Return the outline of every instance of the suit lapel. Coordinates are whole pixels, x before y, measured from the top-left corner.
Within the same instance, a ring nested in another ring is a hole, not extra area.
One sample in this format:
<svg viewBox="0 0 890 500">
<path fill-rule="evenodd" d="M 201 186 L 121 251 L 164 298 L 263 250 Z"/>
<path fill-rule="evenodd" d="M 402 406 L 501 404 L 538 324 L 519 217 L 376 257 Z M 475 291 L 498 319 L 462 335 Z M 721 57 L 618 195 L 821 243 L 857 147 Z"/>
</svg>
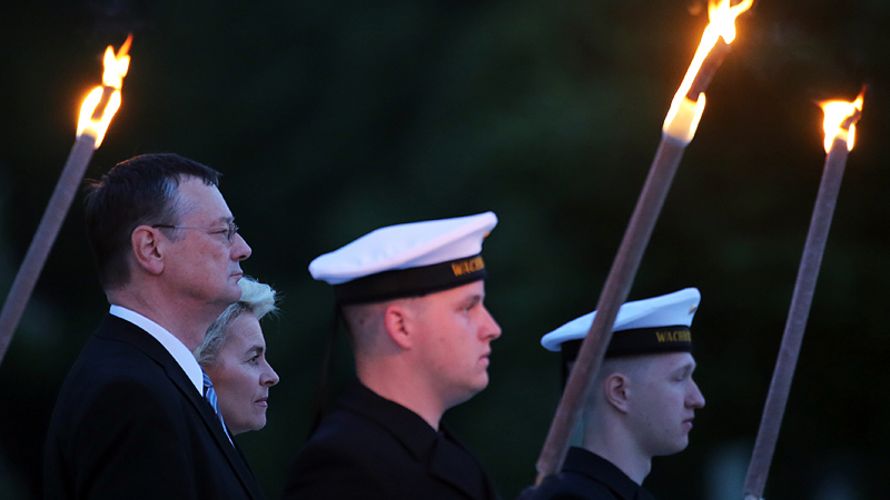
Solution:
<svg viewBox="0 0 890 500">
<path fill-rule="evenodd" d="M 259 499 L 263 498 L 258 488 L 256 480 L 241 454 L 228 439 L 212 407 L 197 390 L 183 370 L 162 345 L 149 334 L 130 322 L 108 315 L 97 333 L 99 336 L 131 344 L 159 364 L 169 379 L 190 403 L 197 413 L 218 447 L 236 473 L 241 483 L 252 498 Z"/>
</svg>

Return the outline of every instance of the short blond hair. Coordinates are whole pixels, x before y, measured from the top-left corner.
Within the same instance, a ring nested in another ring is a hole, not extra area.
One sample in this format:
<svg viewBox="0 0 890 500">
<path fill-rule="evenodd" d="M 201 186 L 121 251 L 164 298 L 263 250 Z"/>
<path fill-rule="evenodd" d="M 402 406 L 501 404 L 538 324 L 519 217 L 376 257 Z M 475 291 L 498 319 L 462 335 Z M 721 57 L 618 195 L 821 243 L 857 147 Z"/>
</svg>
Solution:
<svg viewBox="0 0 890 500">
<path fill-rule="evenodd" d="M 258 320 L 266 315 L 278 311 L 277 304 L 278 294 L 270 285 L 261 283 L 250 277 L 245 276 L 240 279 L 238 284 L 241 290 L 241 296 L 239 300 L 226 308 L 208 329 L 201 344 L 194 351 L 194 356 L 200 364 L 205 365 L 213 362 L 225 340 L 226 330 L 230 323 L 244 312 L 251 312 Z"/>
</svg>

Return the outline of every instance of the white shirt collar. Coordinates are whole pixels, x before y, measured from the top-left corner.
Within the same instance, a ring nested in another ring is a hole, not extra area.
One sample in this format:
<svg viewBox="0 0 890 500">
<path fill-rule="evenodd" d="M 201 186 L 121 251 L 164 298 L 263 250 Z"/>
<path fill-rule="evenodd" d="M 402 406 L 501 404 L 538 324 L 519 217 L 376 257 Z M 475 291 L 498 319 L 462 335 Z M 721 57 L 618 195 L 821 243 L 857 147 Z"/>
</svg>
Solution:
<svg viewBox="0 0 890 500">
<path fill-rule="evenodd" d="M 177 338 L 164 328 L 155 322 L 136 312 L 119 305 L 111 305 L 109 310 L 110 314 L 133 324 L 145 331 L 158 341 L 169 353 L 186 374 L 195 387 L 199 394 L 203 396 L 203 372 L 191 351 Z"/>
</svg>

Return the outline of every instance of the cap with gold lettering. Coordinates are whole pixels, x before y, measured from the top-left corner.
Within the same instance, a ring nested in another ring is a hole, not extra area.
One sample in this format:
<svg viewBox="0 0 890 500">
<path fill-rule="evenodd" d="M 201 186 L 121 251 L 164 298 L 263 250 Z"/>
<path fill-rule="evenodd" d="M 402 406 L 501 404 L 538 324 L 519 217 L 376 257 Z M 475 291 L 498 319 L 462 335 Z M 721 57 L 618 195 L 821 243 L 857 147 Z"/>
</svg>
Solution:
<svg viewBox="0 0 890 500">
<path fill-rule="evenodd" d="M 492 211 L 469 216 L 400 224 L 377 229 L 336 250 L 318 257 L 309 264 L 309 271 L 313 278 L 333 285 L 337 301 L 341 304 L 368 303 L 441 291 L 484 279 L 486 275 L 485 264 L 481 254 L 483 240 L 497 224 L 497 217 Z"/>
<path fill-rule="evenodd" d="M 628 302 L 621 306 L 614 324 L 612 338 L 606 352 L 606 357 L 612 357 L 670 352 L 688 352 L 692 350 L 692 341 L 690 327 L 701 298 L 699 290 L 695 288 L 687 288 L 669 294 L 641 300 Z M 569 322 L 542 337 L 541 344 L 547 349 L 553 351 L 562 351 L 564 361 L 571 361 L 575 359 L 583 339 L 587 334 L 595 317 L 596 311 Z"/>
</svg>

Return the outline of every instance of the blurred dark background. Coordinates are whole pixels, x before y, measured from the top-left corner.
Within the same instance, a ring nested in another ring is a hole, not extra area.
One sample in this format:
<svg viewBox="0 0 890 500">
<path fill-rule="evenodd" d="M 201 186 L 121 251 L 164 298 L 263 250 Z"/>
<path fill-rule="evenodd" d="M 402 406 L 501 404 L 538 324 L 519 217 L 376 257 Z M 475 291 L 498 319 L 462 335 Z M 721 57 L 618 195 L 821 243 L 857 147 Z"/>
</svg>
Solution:
<svg viewBox="0 0 890 500">
<path fill-rule="evenodd" d="M 659 140 L 664 115 L 707 21 L 704 2 L 642 1 L 428 0 L 285 2 L 91 0 L 74 2 L 20 2 L 0 7 L 2 130 L 0 137 L 0 297 L 5 297 L 71 146 L 80 98 L 99 79 L 103 48 L 134 34 L 131 69 L 124 86 L 124 103 L 86 175 L 96 177 L 118 161 L 142 152 L 175 151 L 224 171 L 222 190 L 254 252 L 244 269 L 284 292 L 283 314 L 265 324 L 271 362 L 283 379 L 272 395 L 268 428 L 238 438 L 269 497 L 280 495 L 286 467 L 307 433 L 333 297 L 328 287 L 312 281 L 305 270 L 310 259 L 380 225 L 495 210 L 501 222 L 486 244 L 488 304 L 505 331 L 494 347 L 489 388 L 445 417 L 487 468 L 507 499 L 534 478 L 534 464 L 561 391 L 557 356 L 538 347 L 541 334 L 593 308 Z M 882 499 L 890 466 L 890 420 L 887 319 L 889 175 L 880 159 L 881 138 L 890 133 L 886 108 L 890 2 L 814 0 L 804 3 L 766 1 L 738 19 L 739 37 L 708 93 L 708 109 L 682 163 L 630 296 L 640 298 L 697 285 L 704 297 L 695 325 L 699 382 L 707 398 L 686 452 L 657 460 L 646 485 L 662 499 L 741 499 L 741 486 L 774 363 L 824 158 L 818 99 L 855 96 L 862 82 L 871 83 L 855 149 L 850 158 L 767 491 L 767 498 Z M 67 219 L 0 371 L 0 498 L 31 498 L 40 494 L 40 461 L 45 429 L 62 378 L 106 308 L 86 243 L 79 197 Z M 352 363 L 342 344 L 336 370 L 340 381 L 348 379 Z"/>
</svg>

